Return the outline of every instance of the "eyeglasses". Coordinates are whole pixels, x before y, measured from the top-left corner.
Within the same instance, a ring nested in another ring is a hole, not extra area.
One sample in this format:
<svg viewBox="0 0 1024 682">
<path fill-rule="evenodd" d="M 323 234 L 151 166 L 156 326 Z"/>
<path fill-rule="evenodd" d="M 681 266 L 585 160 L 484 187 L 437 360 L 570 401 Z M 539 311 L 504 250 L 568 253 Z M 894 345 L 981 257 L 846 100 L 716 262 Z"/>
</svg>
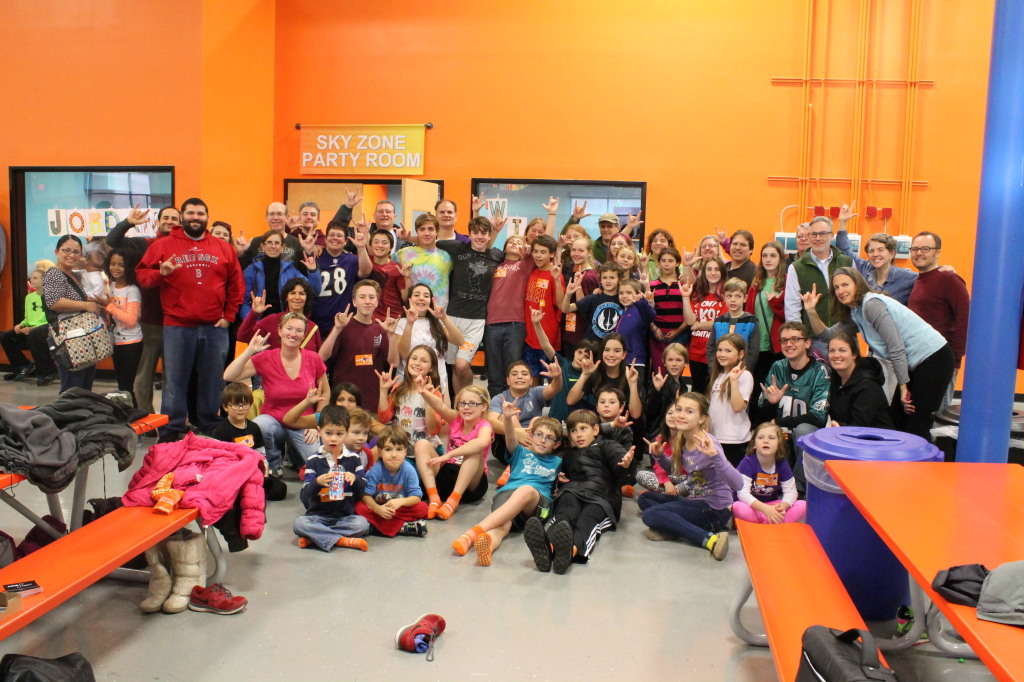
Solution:
<svg viewBox="0 0 1024 682">
<path fill-rule="evenodd" d="M 66 255 L 81 255 L 81 250 L 77 250 L 66 248 L 59 249 L 59 253 Z"/>
<path fill-rule="evenodd" d="M 244 409 L 247 410 L 250 408 L 250 404 L 230 404 L 225 406 L 227 409 L 238 410 Z"/>
<path fill-rule="evenodd" d="M 282 217 L 286 215 L 286 212 L 275 211 L 273 212 L 267 212 L 267 217 Z"/>
<path fill-rule="evenodd" d="M 807 337 L 801 337 L 796 337 L 780 338 L 780 345 L 794 345 L 807 340 Z"/>
<path fill-rule="evenodd" d="M 552 435 L 542 434 L 536 434 L 536 433 L 531 437 L 539 442 L 555 443 L 559 439 Z"/>
<path fill-rule="evenodd" d="M 813 232 L 808 232 L 809 237 L 814 238 L 822 238 L 827 236 L 831 236 L 831 231 L 817 231 Z"/>
<path fill-rule="evenodd" d="M 938 250 L 938 247 L 924 246 L 919 247 L 912 247 L 909 249 L 910 253 L 921 253 L 927 255 L 934 251 Z"/>
<path fill-rule="evenodd" d="M 460 401 L 457 404 L 458 409 L 459 408 L 481 407 L 484 403 L 480 402 Z"/>
</svg>

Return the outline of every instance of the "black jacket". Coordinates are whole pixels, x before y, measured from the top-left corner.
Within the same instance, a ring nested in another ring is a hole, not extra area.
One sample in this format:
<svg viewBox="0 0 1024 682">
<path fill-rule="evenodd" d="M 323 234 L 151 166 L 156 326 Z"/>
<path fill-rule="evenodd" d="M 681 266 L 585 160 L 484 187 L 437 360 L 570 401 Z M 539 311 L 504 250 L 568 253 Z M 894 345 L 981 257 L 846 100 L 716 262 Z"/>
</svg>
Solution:
<svg viewBox="0 0 1024 682">
<path fill-rule="evenodd" d="M 568 478 L 570 482 L 559 485 L 554 498 L 567 494 L 575 495 L 585 500 L 602 506 L 610 518 L 618 521 L 621 511 L 621 488 L 625 483 L 628 472 L 627 468 L 618 465 L 626 453 L 626 449 L 618 441 L 600 438 L 591 445 L 583 448 L 570 448 L 562 452 L 561 472 Z"/>
<path fill-rule="evenodd" d="M 837 372 L 832 372 L 831 379 L 830 418 L 843 426 L 857 426 L 890 429 L 895 429 L 883 389 L 884 376 L 880 363 L 873 357 L 858 357 L 855 368 L 848 381 L 844 385 Z"/>
</svg>

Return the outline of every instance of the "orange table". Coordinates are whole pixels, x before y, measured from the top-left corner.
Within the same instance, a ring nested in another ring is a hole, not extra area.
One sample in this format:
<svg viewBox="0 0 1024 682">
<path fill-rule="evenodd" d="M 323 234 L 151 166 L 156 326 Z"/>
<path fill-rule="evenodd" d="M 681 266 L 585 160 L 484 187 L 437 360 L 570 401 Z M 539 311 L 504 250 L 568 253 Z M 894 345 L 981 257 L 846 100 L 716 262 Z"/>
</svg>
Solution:
<svg viewBox="0 0 1024 682">
<path fill-rule="evenodd" d="M 1024 629 L 978 619 L 973 607 L 951 604 L 932 590 L 931 583 L 938 571 L 956 565 L 980 563 L 992 570 L 1004 562 L 1024 559 L 1024 467 L 1012 464 L 904 462 L 866 462 L 829 460 L 825 467 L 922 589 L 999 680 L 1024 679 Z"/>
</svg>

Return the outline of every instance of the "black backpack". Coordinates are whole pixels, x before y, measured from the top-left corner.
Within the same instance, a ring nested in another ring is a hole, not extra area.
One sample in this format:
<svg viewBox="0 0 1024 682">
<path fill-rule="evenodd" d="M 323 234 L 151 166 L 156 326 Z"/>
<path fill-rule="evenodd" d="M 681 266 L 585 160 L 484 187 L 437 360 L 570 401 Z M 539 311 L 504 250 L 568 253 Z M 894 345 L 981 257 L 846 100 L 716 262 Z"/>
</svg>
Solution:
<svg viewBox="0 0 1024 682">
<path fill-rule="evenodd" d="M 894 672 L 881 664 L 878 649 L 871 634 L 865 630 L 853 629 L 842 631 L 816 625 L 808 628 L 802 636 L 802 656 L 795 682 L 857 682 L 880 681 L 892 682 L 897 680 Z"/>
</svg>

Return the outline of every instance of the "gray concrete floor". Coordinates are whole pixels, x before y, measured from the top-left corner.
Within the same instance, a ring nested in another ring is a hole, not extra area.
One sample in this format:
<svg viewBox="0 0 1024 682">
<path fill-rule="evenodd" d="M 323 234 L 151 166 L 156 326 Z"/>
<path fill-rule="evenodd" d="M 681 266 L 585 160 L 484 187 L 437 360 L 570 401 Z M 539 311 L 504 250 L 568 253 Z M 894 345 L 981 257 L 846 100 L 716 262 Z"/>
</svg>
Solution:
<svg viewBox="0 0 1024 682">
<path fill-rule="evenodd" d="M 290 529 L 294 517 L 302 513 L 297 475 L 287 471 L 288 499 L 268 504 L 265 534 L 245 551 L 230 555 L 225 586 L 250 600 L 247 610 L 233 617 L 196 613 L 142 615 L 136 605 L 145 597 L 145 585 L 104 579 L 0 643 L 0 651 L 54 657 L 78 650 L 92 663 L 98 680 L 172 680 L 377 679 L 414 676 L 429 680 L 613 679 L 618 678 L 760 681 L 777 679 L 769 650 L 746 646 L 732 634 L 728 624 L 729 609 L 747 571 L 735 534 L 725 561 L 716 563 L 707 552 L 681 543 L 646 541 L 634 501 L 626 499 L 618 531 L 604 536 L 589 566 L 574 565 L 565 576 L 538 573 L 519 534 L 509 538 L 488 568 L 479 567 L 474 556 L 457 557 L 449 543 L 488 513 L 491 493 L 479 504 L 463 505 L 450 521 L 430 521 L 428 538 L 369 538 L 370 552 L 300 550 Z M 926 643 L 909 652 L 888 657 L 902 680 L 993 680 L 982 663 L 942 658 Z M 437 643 L 435 661 L 394 649 L 394 632 L 427 611 L 443 615 L 449 625 Z M 136 465 L 122 475 L 111 463 L 92 467 L 88 497 L 120 495 L 154 438 L 138 449 Z M 0 382 L 0 402 L 41 405 L 56 396 L 56 388 Z M 31 524 L 5 505 L 0 505 L 0 527 L 20 541 Z M 42 494 L 25 482 L 13 490 L 20 500 L 41 513 L 47 508 Z M 744 621 L 753 629 L 761 626 L 754 600 L 744 609 Z M 70 489 L 61 495 L 66 516 L 70 516 Z M 114 385 L 100 381 L 94 390 L 112 390 Z M 793 566 L 796 581 L 801 567 Z"/>
</svg>

